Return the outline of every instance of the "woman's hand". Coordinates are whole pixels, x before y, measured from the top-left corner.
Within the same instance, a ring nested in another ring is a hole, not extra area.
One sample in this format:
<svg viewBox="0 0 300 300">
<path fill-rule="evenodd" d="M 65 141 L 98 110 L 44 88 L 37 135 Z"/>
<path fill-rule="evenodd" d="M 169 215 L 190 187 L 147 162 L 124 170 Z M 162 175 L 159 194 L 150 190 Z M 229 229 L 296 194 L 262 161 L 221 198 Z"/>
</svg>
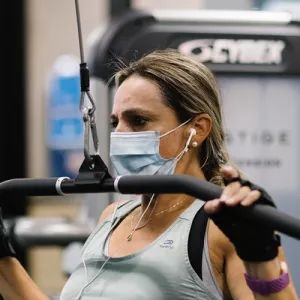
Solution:
<svg viewBox="0 0 300 300">
<path fill-rule="evenodd" d="M 212 200 L 206 203 L 204 208 L 214 222 L 219 228 L 230 240 L 234 246 L 239 257 L 246 262 L 260 262 L 269 261 L 275 258 L 278 254 L 278 247 L 280 244 L 280 240 L 279 236 L 275 234 L 273 230 L 267 226 L 258 222 L 248 220 L 233 211 L 231 207 L 239 205 L 245 206 L 249 206 L 255 203 L 276 207 L 273 200 L 265 190 L 248 181 L 242 180 L 239 176 L 238 172 L 232 167 L 225 167 L 220 171 L 224 178 L 225 187 L 220 198 Z"/>
<path fill-rule="evenodd" d="M 247 186 L 243 186 L 237 181 L 229 184 L 225 187 L 220 198 L 221 199 L 215 199 L 206 203 L 204 207 L 205 211 L 209 214 L 215 213 L 219 211 L 223 205 L 231 207 L 240 204 L 244 206 L 249 206 L 256 202 L 260 198 L 261 194 L 258 190 L 252 190 Z M 220 170 L 220 172 L 224 179 L 230 179 L 238 177 L 239 175 L 238 171 L 230 166 L 226 166 Z"/>
</svg>

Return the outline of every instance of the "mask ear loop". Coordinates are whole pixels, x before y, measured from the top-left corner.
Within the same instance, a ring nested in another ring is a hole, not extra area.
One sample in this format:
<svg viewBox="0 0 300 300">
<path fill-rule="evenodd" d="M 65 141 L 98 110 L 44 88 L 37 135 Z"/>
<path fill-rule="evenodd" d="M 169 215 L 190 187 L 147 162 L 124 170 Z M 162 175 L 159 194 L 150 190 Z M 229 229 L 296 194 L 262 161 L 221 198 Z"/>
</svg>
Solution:
<svg viewBox="0 0 300 300">
<path fill-rule="evenodd" d="M 187 120 L 183 123 L 171 130 L 167 132 L 162 135 L 160 135 L 160 139 L 161 138 L 171 133 L 185 125 L 193 119 L 191 118 Z"/>
<path fill-rule="evenodd" d="M 167 171 L 167 175 L 169 172 L 177 162 L 181 159 L 183 155 L 189 151 L 189 146 L 191 142 L 193 136 L 196 135 L 196 130 L 193 128 L 190 129 L 190 134 L 188 139 L 183 150 L 175 157 L 175 161 L 173 165 L 172 163 L 172 165 Z"/>
</svg>

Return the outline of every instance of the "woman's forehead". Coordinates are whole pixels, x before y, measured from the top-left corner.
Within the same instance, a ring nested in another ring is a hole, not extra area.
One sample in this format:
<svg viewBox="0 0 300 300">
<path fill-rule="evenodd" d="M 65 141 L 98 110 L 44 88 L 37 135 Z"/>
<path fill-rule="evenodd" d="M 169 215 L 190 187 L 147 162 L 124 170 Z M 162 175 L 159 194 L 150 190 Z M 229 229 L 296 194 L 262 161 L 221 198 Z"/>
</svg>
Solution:
<svg viewBox="0 0 300 300">
<path fill-rule="evenodd" d="M 144 107 L 156 109 L 160 108 L 165 105 L 163 103 L 163 98 L 160 90 L 158 86 L 152 81 L 148 79 L 138 76 L 132 76 L 125 80 L 117 90 L 115 95 L 114 100 L 113 110 L 121 110 L 130 108 L 135 107 Z"/>
</svg>

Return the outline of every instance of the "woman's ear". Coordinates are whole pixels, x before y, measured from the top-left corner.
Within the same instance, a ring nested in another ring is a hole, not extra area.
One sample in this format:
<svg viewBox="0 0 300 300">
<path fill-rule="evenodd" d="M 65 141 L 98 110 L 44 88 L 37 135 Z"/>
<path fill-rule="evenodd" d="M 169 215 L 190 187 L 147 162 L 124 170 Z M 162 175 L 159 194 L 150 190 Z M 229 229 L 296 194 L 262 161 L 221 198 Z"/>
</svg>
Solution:
<svg viewBox="0 0 300 300">
<path fill-rule="evenodd" d="M 212 126 L 212 121 L 211 117 L 207 114 L 202 114 L 193 119 L 193 120 L 191 124 L 192 128 L 194 128 L 196 133 L 193 137 L 192 140 L 192 142 L 197 142 L 199 146 L 207 137 L 210 134 Z"/>
</svg>

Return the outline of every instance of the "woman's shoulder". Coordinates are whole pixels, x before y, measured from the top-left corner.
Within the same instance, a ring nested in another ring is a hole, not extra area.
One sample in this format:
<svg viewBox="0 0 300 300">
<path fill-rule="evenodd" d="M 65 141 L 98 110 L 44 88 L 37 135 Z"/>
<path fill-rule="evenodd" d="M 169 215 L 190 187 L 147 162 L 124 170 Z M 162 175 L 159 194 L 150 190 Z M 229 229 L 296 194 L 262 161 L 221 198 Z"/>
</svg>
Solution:
<svg viewBox="0 0 300 300">
<path fill-rule="evenodd" d="M 114 211 L 117 205 L 119 205 L 119 206 L 124 204 L 128 202 L 128 200 L 122 200 L 115 202 L 107 206 L 104 210 L 100 216 L 98 223 L 102 223 L 109 215 L 113 214 Z"/>
</svg>

